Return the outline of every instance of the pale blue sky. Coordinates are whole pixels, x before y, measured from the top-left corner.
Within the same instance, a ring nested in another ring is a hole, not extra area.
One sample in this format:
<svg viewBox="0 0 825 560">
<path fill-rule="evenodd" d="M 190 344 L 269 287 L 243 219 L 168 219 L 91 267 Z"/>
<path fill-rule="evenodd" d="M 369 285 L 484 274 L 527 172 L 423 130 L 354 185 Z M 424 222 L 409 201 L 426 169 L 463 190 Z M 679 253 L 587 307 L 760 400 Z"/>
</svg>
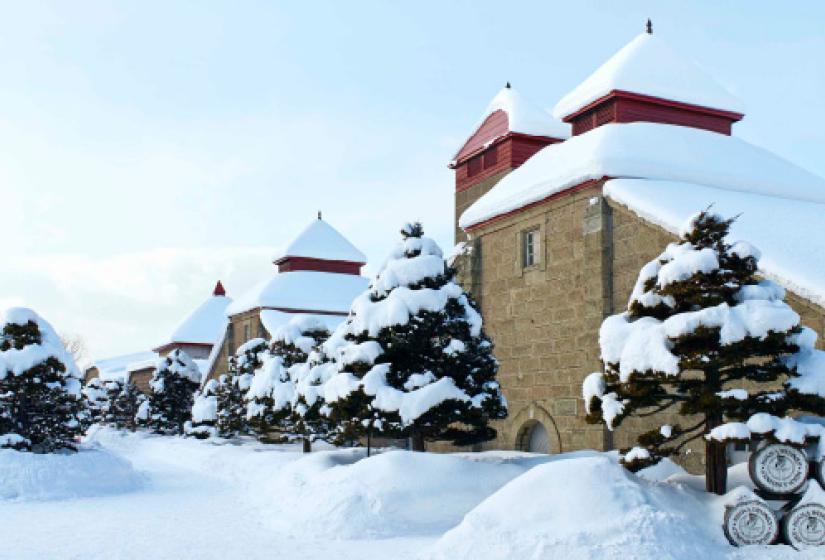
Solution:
<svg viewBox="0 0 825 560">
<path fill-rule="evenodd" d="M 746 102 L 747 114 L 734 133 L 825 176 L 825 3 L 821 2 L 542 2 L 203 2 L 0 2 L 0 209 L 7 257 L 0 265 L 0 302 L 34 306 L 62 331 L 81 333 L 96 356 L 142 349 L 163 338 L 183 315 L 206 295 L 220 275 L 232 295 L 270 272 L 269 253 L 305 226 L 318 209 L 379 265 L 403 220 L 422 219 L 426 230 L 445 246 L 452 242 L 452 174 L 445 166 L 492 96 L 508 80 L 533 101 L 547 108 L 639 32 L 650 15 L 656 33 L 696 60 Z"/>
</svg>

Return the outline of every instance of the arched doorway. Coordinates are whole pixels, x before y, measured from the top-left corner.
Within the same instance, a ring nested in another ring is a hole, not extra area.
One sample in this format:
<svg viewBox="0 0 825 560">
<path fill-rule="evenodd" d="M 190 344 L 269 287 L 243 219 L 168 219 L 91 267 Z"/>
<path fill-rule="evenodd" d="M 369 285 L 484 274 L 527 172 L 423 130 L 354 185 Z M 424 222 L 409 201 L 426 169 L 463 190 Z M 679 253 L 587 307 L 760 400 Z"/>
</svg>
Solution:
<svg viewBox="0 0 825 560">
<path fill-rule="evenodd" d="M 550 437 L 547 429 L 544 424 L 535 420 L 532 420 L 525 423 L 520 430 L 517 445 L 518 449 L 530 452 L 547 454 L 551 453 Z"/>
</svg>

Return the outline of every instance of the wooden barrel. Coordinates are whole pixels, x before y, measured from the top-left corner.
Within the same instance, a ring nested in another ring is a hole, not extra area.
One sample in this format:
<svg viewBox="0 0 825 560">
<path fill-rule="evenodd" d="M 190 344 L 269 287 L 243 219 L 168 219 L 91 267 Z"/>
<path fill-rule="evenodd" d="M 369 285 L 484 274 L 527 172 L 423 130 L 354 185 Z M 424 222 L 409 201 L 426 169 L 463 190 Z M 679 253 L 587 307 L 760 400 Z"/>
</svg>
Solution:
<svg viewBox="0 0 825 560">
<path fill-rule="evenodd" d="M 825 505 L 813 502 L 794 507 L 782 520 L 782 532 L 785 542 L 797 549 L 804 549 L 818 547 L 825 547 Z"/>
<path fill-rule="evenodd" d="M 789 495 L 798 492 L 804 485 L 808 477 L 809 469 L 808 459 L 804 450 L 790 445 L 778 443 L 772 443 L 761 448 L 752 454 L 749 460 L 749 471 L 751 479 L 758 488 L 773 495 Z"/>
<path fill-rule="evenodd" d="M 766 545 L 774 543 L 779 535 L 779 525 L 773 512 L 764 502 L 757 500 L 748 500 L 726 508 L 723 525 L 724 533 L 730 543 L 735 546 Z"/>
</svg>

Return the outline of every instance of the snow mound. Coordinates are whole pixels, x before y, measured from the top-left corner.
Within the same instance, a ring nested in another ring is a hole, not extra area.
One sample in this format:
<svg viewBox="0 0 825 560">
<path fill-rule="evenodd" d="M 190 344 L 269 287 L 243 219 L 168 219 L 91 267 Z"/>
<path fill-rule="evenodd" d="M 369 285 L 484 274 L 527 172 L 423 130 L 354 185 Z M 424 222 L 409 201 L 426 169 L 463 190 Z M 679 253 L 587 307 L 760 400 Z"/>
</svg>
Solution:
<svg viewBox="0 0 825 560">
<path fill-rule="evenodd" d="M 0 453 L 0 500 L 31 501 L 62 500 L 85 497 L 119 494 L 135 491 L 143 486 L 143 476 L 132 468 L 131 463 L 105 450 L 97 449 L 83 449 L 77 453 L 61 454 L 38 454 L 2 449 Z"/>
<path fill-rule="evenodd" d="M 688 491 L 671 485 L 647 483 L 630 474 L 608 457 L 598 456 L 555 461 L 537 466 L 505 486 L 467 514 L 461 524 L 444 535 L 435 545 L 431 557 L 440 559 L 471 558 L 498 559 L 522 558 L 607 559 L 718 558 L 721 546 L 727 547 L 720 526 L 713 520 L 709 523 L 705 505 Z"/>
<path fill-rule="evenodd" d="M 392 451 L 359 460 L 363 451 L 355 453 L 329 452 L 316 453 L 287 465 L 273 479 L 260 481 L 265 487 L 263 499 L 277 504 L 272 516 L 274 524 L 280 529 L 293 534 L 328 534 L 340 539 L 353 538 L 383 538 L 438 533 L 456 525 L 466 513 L 507 482 L 524 472 L 528 467 L 517 462 L 499 464 L 469 460 L 460 457 L 399 451 Z"/>
</svg>

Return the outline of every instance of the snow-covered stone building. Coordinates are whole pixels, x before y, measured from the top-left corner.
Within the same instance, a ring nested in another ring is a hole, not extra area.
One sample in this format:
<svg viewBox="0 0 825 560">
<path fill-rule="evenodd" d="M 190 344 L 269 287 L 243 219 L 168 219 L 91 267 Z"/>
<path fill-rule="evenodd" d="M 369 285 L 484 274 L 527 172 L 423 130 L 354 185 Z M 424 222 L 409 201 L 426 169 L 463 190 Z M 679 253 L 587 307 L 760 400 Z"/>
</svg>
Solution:
<svg viewBox="0 0 825 560">
<path fill-rule="evenodd" d="M 368 280 L 361 275 L 361 269 L 366 263 L 366 256 L 341 234 L 324 220 L 319 213 L 318 218 L 311 223 L 273 259 L 278 271 L 242 295 L 226 308 L 228 322 L 218 345 L 209 360 L 208 378 L 216 378 L 227 371 L 228 359 L 240 345 L 254 338 L 269 339 L 274 331 L 298 315 L 310 315 L 319 319 L 332 331 L 347 317 L 353 299 L 367 288 Z"/>
<path fill-rule="evenodd" d="M 733 237 L 748 240 L 762 250 L 761 271 L 788 289 L 787 300 L 822 340 L 825 323 L 825 180 L 734 135 L 733 125 L 746 115 L 742 103 L 699 68 L 693 61 L 670 48 L 664 39 L 648 31 L 640 34 L 556 104 L 553 116 L 532 105 L 509 85 L 496 96 L 481 121 L 454 158 L 457 240 L 469 239 L 471 253 L 460 262 L 462 280 L 479 301 L 501 365 L 500 377 L 510 408 L 510 417 L 498 425 L 499 437 L 492 447 L 551 451 L 630 446 L 642 425 L 629 420 L 615 434 L 586 423 L 580 385 L 587 374 L 600 369 L 598 331 L 603 318 L 623 309 L 641 267 L 663 250 L 689 216 L 714 204 L 714 211 L 727 216 L 741 215 L 733 227 Z M 695 451 L 681 460 L 696 469 L 703 457 Z"/>
<path fill-rule="evenodd" d="M 115 379 L 134 382 L 141 390 L 146 391 L 159 357 L 165 356 L 176 349 L 186 352 L 196 363 L 204 375 L 208 368 L 210 356 L 216 343 L 220 342 L 227 325 L 226 309 L 233 300 L 226 295 L 225 287 L 218 281 L 210 297 L 184 318 L 172 332 L 154 350 L 119 356 L 94 362 L 86 371 L 86 381 L 96 377 L 106 380 Z"/>
</svg>

